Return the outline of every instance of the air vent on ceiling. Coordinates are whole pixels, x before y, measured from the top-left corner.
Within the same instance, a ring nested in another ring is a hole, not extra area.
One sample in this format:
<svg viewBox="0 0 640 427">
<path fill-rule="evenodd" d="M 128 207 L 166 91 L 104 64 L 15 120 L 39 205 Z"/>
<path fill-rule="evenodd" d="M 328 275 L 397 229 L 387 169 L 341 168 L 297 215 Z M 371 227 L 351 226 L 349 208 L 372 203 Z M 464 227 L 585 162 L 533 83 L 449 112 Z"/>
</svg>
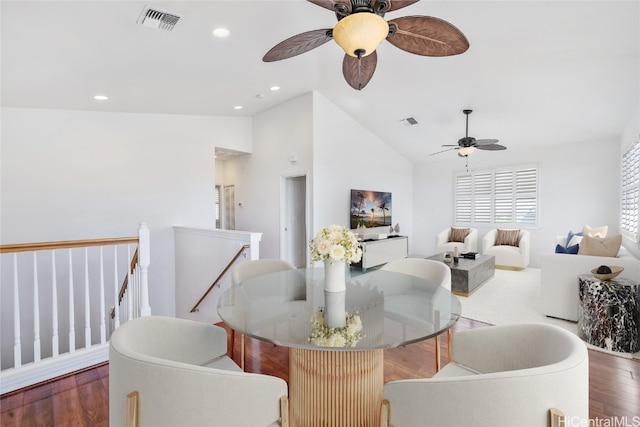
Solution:
<svg viewBox="0 0 640 427">
<path fill-rule="evenodd" d="M 145 6 L 139 19 L 138 22 L 141 25 L 156 29 L 168 31 L 172 31 L 174 27 L 180 18 L 180 16 L 173 13 L 166 12 L 156 8 L 150 8 L 149 6 Z"/>
</svg>

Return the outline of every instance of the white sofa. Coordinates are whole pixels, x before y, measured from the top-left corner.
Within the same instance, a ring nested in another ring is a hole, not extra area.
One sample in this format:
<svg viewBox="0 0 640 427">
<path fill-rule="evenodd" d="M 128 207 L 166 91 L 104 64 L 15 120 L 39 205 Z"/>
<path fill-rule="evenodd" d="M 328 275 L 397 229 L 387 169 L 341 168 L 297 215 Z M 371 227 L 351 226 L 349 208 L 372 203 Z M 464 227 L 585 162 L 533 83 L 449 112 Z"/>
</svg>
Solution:
<svg viewBox="0 0 640 427">
<path fill-rule="evenodd" d="M 541 255 L 541 310 L 547 316 L 573 321 L 577 321 L 579 296 L 578 295 L 578 281 L 577 276 L 581 274 L 589 274 L 591 270 L 602 265 L 613 266 L 622 266 L 625 270 L 617 277 L 624 277 L 640 282 L 640 261 L 636 258 L 625 248 L 621 245 L 617 257 L 608 257 L 572 254 L 550 253 Z M 564 246 L 566 242 L 566 236 L 556 236 L 556 243 Z"/>
<path fill-rule="evenodd" d="M 584 423 L 589 420 L 589 367 L 587 346 L 575 335 L 557 326 L 540 323 L 530 323 L 487 327 L 463 331 L 453 334 L 452 343 L 452 361 L 432 378 L 393 381 L 384 385 L 381 424 L 395 427 L 436 426 L 547 427 L 550 408 L 558 409 L 566 416 L 567 421 Z M 559 425 L 572 425 L 566 422 Z"/>
<path fill-rule="evenodd" d="M 119 327 L 111 336 L 109 359 L 109 425 L 113 427 L 136 425 L 140 427 L 185 426 L 288 426 L 288 415 L 281 412 L 288 410 L 288 395 L 287 384 L 283 379 L 272 376 L 242 372 L 238 366 L 225 355 L 227 351 L 227 334 L 224 328 L 190 320 L 157 316 L 147 316 L 132 320 Z M 128 396 L 137 391 L 137 405 L 132 403 Z"/>
</svg>

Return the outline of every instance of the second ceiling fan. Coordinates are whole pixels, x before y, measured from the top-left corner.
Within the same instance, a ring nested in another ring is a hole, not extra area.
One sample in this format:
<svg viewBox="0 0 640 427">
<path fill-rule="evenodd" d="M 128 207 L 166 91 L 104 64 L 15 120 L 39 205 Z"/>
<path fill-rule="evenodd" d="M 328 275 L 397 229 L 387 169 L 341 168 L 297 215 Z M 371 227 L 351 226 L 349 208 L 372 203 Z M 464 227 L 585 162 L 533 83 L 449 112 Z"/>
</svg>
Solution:
<svg viewBox="0 0 640 427">
<path fill-rule="evenodd" d="M 494 151 L 501 150 L 506 150 L 505 146 L 498 144 L 498 139 L 478 139 L 469 136 L 468 127 L 469 116 L 473 110 L 467 109 L 463 110 L 463 112 L 466 116 L 466 128 L 465 137 L 459 139 L 457 144 L 446 144 L 441 147 L 455 147 L 430 154 L 431 155 L 439 154 L 451 150 L 458 150 L 458 156 L 462 157 L 466 157 L 471 154 L 477 149 Z"/>
<path fill-rule="evenodd" d="M 419 0 L 307 0 L 312 3 L 335 12 L 338 22 L 333 28 L 319 29 L 302 33 L 289 38 L 277 44 L 264 55 L 263 61 L 268 62 L 282 60 L 304 53 L 322 45 L 332 39 L 345 51 L 342 69 L 344 77 L 348 84 L 356 90 L 362 90 L 372 78 L 377 64 L 377 47 L 385 39 L 398 48 L 411 53 L 424 56 L 439 57 L 461 54 L 469 48 L 469 44 L 463 33 L 451 24 L 438 18 L 427 16 L 404 16 L 386 21 L 384 17 L 385 13 L 397 10 L 417 2 Z"/>
</svg>

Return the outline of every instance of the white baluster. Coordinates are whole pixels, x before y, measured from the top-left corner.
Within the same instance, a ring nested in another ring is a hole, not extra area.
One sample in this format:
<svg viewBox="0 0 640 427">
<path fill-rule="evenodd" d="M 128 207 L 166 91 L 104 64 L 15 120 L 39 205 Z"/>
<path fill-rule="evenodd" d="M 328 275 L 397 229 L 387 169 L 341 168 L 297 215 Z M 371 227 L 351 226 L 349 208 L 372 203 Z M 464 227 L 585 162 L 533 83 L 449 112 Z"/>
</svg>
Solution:
<svg viewBox="0 0 640 427">
<path fill-rule="evenodd" d="M 34 339 L 34 363 L 41 361 L 40 325 L 39 310 L 39 292 L 38 275 L 37 252 L 33 251 L 33 303 Z"/>
<path fill-rule="evenodd" d="M 119 296 L 118 270 L 117 255 L 117 245 L 114 245 L 114 305 L 114 330 L 118 328 L 120 324 L 120 309 L 118 300 Z"/>
<path fill-rule="evenodd" d="M 84 248 L 85 258 L 84 266 L 85 278 L 84 294 L 85 316 L 85 348 L 91 348 L 91 336 L 90 313 L 90 300 L 89 289 L 90 291 L 89 282 L 88 255 L 88 248 L 86 247 Z"/>
<path fill-rule="evenodd" d="M 69 281 L 68 285 L 69 289 L 69 302 L 68 306 L 69 310 L 69 353 L 75 353 L 75 326 L 74 303 L 74 298 L 73 269 L 72 254 L 72 250 L 70 247 L 69 252 L 69 261 L 68 267 L 69 277 Z"/>
<path fill-rule="evenodd" d="M 59 354 L 59 344 L 58 321 L 58 315 L 57 292 L 57 275 L 56 271 L 55 250 L 51 250 L 52 260 L 52 330 L 52 355 L 55 359 Z"/>
<path fill-rule="evenodd" d="M 104 280 L 104 262 L 103 245 L 100 248 L 100 343 L 104 344 L 106 341 L 105 306 Z"/>
<path fill-rule="evenodd" d="M 17 253 L 14 253 L 13 262 L 14 260 L 14 367 L 17 368 L 21 367 L 21 342 L 20 319 L 19 293 L 18 272 Z"/>
<path fill-rule="evenodd" d="M 147 316 L 151 315 L 151 311 L 148 299 L 148 269 L 150 262 L 150 232 L 146 223 L 140 223 L 139 232 L 139 253 L 138 262 L 140 270 L 140 316 Z"/>
</svg>

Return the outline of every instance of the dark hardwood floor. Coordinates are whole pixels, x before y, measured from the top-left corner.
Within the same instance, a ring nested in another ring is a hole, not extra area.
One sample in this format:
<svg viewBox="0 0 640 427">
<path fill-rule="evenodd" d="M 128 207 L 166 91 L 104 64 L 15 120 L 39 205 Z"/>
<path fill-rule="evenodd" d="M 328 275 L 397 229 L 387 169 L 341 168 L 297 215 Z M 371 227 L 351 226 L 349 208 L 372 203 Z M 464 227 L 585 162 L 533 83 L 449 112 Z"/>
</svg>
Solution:
<svg viewBox="0 0 640 427">
<path fill-rule="evenodd" d="M 20 426 L 108 426 L 108 364 L 102 364 L 74 374 L 26 389 L 6 394 L 0 397 L 0 427 Z M 629 425 L 640 425 L 640 406 L 640 362 L 590 350 L 590 417 L 593 425 L 620 425 L 621 420 Z M 423 342 L 385 351 L 385 382 L 398 379 L 422 377 L 431 377 L 435 372 L 435 358 L 434 339 Z M 264 373 L 288 379 L 288 353 L 287 349 L 247 338 L 247 371 Z M 484 323 L 463 318 L 454 326 L 454 331 L 490 326 Z M 442 339 L 443 364 L 446 363 L 446 339 Z M 235 360 L 239 362 L 239 343 L 237 339 Z"/>
</svg>

